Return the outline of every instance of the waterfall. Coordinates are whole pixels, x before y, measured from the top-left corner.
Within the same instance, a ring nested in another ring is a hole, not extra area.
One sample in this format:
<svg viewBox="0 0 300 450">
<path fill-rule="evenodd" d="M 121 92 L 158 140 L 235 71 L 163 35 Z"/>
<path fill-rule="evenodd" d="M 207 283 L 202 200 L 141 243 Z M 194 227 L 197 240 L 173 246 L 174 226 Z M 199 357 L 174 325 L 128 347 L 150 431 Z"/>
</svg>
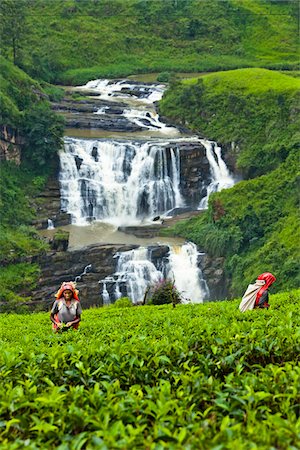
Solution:
<svg viewBox="0 0 300 450">
<path fill-rule="evenodd" d="M 78 276 L 76 276 L 74 281 L 77 282 L 82 280 L 82 276 L 83 276 L 90 272 L 92 268 L 92 266 L 93 265 L 89 264 L 88 265 L 84 267 L 84 271 Z"/>
<path fill-rule="evenodd" d="M 51 219 L 47 219 L 47 228 L 48 230 L 52 230 L 55 229 L 53 221 Z"/>
<path fill-rule="evenodd" d="M 103 299 L 103 305 L 107 305 L 110 304 L 110 298 L 107 290 L 106 283 L 103 283 L 102 297 Z"/>
<path fill-rule="evenodd" d="M 211 181 L 207 188 L 207 192 L 206 196 L 202 198 L 199 205 L 199 209 L 203 209 L 207 208 L 208 200 L 211 193 L 219 191 L 223 189 L 232 187 L 235 182 L 234 178 L 230 175 L 229 171 L 222 157 L 221 152 L 221 148 L 214 142 L 206 140 L 200 140 L 206 150 L 206 155 L 210 165 Z"/>
<path fill-rule="evenodd" d="M 117 253 L 114 257 L 118 258 L 116 272 L 112 275 L 98 282 L 103 285 L 102 292 L 103 301 L 106 304 L 114 301 L 122 296 L 128 296 L 134 304 L 143 301 L 144 296 L 149 286 L 153 286 L 161 281 L 165 278 L 171 279 L 182 296 L 183 302 L 190 301 L 194 303 L 201 303 L 209 297 L 209 291 L 198 264 L 198 259 L 199 253 L 195 244 L 189 242 L 182 246 L 169 247 L 168 255 L 158 260 L 153 259 L 151 249 L 142 247 L 130 251 Z"/>
<path fill-rule="evenodd" d="M 197 247 L 194 243 L 189 242 L 181 246 L 174 246 L 170 247 L 170 251 L 167 277 L 175 281 L 175 286 L 181 294 L 184 302 L 189 301 L 196 303 L 201 303 L 209 297 L 209 290 L 206 281 L 204 280 L 202 272 L 198 264 L 198 257 L 202 255 L 198 252 Z"/>
<path fill-rule="evenodd" d="M 159 129 L 162 133 L 168 133 L 177 130 L 173 127 L 168 126 L 159 120 L 159 115 L 151 111 L 140 110 L 134 109 L 125 109 L 122 114 L 131 121 L 139 126 L 146 128 L 150 130 L 155 130 Z"/>
<path fill-rule="evenodd" d="M 180 170 L 179 149 L 175 147 L 167 149 L 158 142 L 128 142 L 96 140 L 89 140 L 65 138 L 65 151 L 60 151 L 60 162 L 61 208 L 72 214 L 73 223 L 84 224 L 90 218 L 102 220 L 119 225 L 139 222 L 146 217 L 153 217 L 163 213 L 173 208 L 183 206 L 184 202 L 181 196 L 179 187 L 180 181 Z"/>
<path fill-rule="evenodd" d="M 77 90 L 91 91 L 95 93 L 99 93 L 99 98 L 106 100 L 111 100 L 114 98 L 134 98 L 136 101 L 151 104 L 161 99 L 166 86 L 162 84 L 145 84 L 141 83 L 137 84 L 136 82 L 128 80 L 123 80 L 113 81 L 106 79 L 91 80 L 85 85 L 81 86 L 77 86 Z"/>
</svg>

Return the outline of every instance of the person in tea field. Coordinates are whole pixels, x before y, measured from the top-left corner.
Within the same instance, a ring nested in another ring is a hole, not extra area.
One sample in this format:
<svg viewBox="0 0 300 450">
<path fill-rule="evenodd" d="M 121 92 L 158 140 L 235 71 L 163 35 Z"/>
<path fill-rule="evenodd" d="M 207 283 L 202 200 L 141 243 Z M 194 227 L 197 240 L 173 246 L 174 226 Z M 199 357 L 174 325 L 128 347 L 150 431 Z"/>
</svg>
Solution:
<svg viewBox="0 0 300 450">
<path fill-rule="evenodd" d="M 50 319 L 52 323 L 52 327 L 54 331 L 65 331 L 71 329 L 78 329 L 81 318 L 82 310 L 79 299 L 78 294 L 78 290 L 76 290 L 74 282 L 63 282 L 61 286 L 55 295 L 56 299 L 52 307 L 50 315 Z"/>
<path fill-rule="evenodd" d="M 269 301 L 269 294 L 268 289 L 276 280 L 275 276 L 268 272 L 267 272 L 258 276 L 255 283 L 249 285 L 246 291 L 243 296 L 242 300 L 239 306 L 241 312 L 258 308 L 270 308 Z"/>
</svg>

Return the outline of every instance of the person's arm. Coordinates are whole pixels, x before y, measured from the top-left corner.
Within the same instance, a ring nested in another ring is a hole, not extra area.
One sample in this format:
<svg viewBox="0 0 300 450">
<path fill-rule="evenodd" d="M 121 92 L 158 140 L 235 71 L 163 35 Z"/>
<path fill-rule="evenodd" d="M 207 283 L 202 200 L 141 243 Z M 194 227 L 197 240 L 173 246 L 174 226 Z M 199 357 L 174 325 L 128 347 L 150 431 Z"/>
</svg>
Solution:
<svg viewBox="0 0 300 450">
<path fill-rule="evenodd" d="M 73 321 L 66 323 L 66 326 L 69 327 L 74 325 L 80 322 L 81 318 L 80 314 L 79 316 L 78 314 L 75 319 Z"/>
<path fill-rule="evenodd" d="M 56 321 L 54 316 L 58 313 L 58 304 L 57 299 L 54 303 L 50 313 L 50 318 L 51 322 L 57 325 L 60 323 Z"/>
</svg>

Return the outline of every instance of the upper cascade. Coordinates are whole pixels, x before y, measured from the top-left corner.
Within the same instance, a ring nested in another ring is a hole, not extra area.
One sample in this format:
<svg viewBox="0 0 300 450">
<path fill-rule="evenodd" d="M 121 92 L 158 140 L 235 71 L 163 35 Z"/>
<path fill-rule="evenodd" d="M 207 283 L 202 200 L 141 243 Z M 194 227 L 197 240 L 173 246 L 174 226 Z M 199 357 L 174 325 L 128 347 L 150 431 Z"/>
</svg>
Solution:
<svg viewBox="0 0 300 450">
<path fill-rule="evenodd" d="M 132 98 L 141 102 L 151 104 L 157 101 L 161 100 L 166 87 L 164 84 L 154 83 L 143 83 L 124 79 L 120 80 L 99 79 L 90 81 L 84 85 L 75 87 L 78 90 L 90 91 L 94 93 L 98 93 L 100 98 L 104 100 L 125 99 Z"/>
<path fill-rule="evenodd" d="M 181 144 L 185 140 L 131 141 L 77 139 L 73 138 L 65 138 L 65 150 L 60 152 L 60 164 L 61 208 L 71 214 L 73 223 L 82 225 L 92 220 L 103 220 L 118 226 L 137 224 L 146 219 L 150 220 L 157 215 L 163 215 L 173 209 L 188 206 L 195 208 L 205 208 L 210 193 L 234 185 L 234 180 L 230 175 L 221 155 L 221 149 L 214 143 L 196 138 L 190 142 L 204 147 L 209 164 L 209 172 L 203 179 L 200 186 L 203 197 L 198 205 L 194 204 L 188 194 L 184 197 L 181 191 L 181 185 L 183 181 L 181 173 L 181 159 L 184 155 L 185 149 L 181 150 Z M 196 177 L 194 172 L 192 178 Z"/>
<path fill-rule="evenodd" d="M 194 136 L 184 135 L 176 128 L 163 123 L 156 112 L 154 103 L 161 98 L 166 86 L 158 83 L 145 83 L 128 80 L 92 80 L 85 85 L 76 88 L 98 99 L 97 108 L 91 116 L 100 118 L 107 115 L 107 121 L 95 121 L 89 117 L 88 121 L 99 128 L 109 125 L 112 130 L 119 128 L 121 119 L 133 124 L 136 130 L 145 130 L 141 136 L 131 132 L 131 139 L 120 139 L 120 135 L 116 137 L 88 139 L 65 137 L 65 150 L 60 152 L 61 171 L 59 176 L 61 188 L 61 208 L 71 214 L 73 223 L 82 225 L 93 220 L 102 220 L 118 226 L 137 224 L 165 214 L 177 208 L 188 207 L 201 209 L 206 208 L 210 193 L 233 186 L 234 180 L 230 174 L 222 157 L 221 149 L 216 143 Z M 187 146 L 189 151 L 197 147 L 198 153 L 186 155 Z M 184 159 L 189 161 L 181 172 L 181 164 Z M 114 126 L 114 122 L 119 123 L 118 127 Z M 114 101 L 118 102 L 112 107 Z"/>
</svg>

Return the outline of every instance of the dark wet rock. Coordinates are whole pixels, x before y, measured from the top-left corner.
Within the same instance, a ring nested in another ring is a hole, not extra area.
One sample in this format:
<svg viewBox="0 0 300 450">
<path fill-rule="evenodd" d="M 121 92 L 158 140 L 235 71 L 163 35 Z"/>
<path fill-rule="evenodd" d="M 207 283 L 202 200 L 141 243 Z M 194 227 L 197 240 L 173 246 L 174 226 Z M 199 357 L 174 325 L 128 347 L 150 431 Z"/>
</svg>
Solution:
<svg viewBox="0 0 300 450">
<path fill-rule="evenodd" d="M 61 210 L 60 194 L 60 190 L 59 181 L 56 179 L 50 179 L 47 183 L 43 191 L 37 196 L 33 200 L 32 205 L 36 211 L 36 218 L 32 221 L 32 225 L 38 230 L 43 229 L 47 229 L 49 224 L 48 222 L 49 218 L 52 222 L 55 228 L 61 226 L 69 225 L 71 222 L 71 214 Z"/>
<path fill-rule="evenodd" d="M 97 147 L 93 147 L 92 152 L 92 156 L 97 163 L 98 160 L 98 151 Z"/>
<path fill-rule="evenodd" d="M 66 127 L 75 128 L 79 128 L 88 129 L 90 128 L 124 132 L 133 132 L 140 131 L 144 128 L 140 126 L 121 116 L 115 116 L 91 114 L 77 114 L 71 113 L 66 115 L 65 116 L 65 123 Z"/>
<path fill-rule="evenodd" d="M 174 208 L 166 213 L 165 215 L 168 217 L 172 217 L 176 216 L 193 211 L 193 208 L 188 206 L 186 207 L 180 207 Z"/>
<path fill-rule="evenodd" d="M 77 169 L 78 170 L 80 170 L 81 165 L 83 161 L 84 160 L 76 155 L 74 157 Z"/>
<path fill-rule="evenodd" d="M 80 298 L 84 308 L 102 305 L 102 299 L 99 281 L 115 272 L 117 260 L 114 256 L 117 252 L 131 250 L 139 246 L 133 245 L 129 246 L 127 245 L 101 244 L 103 245 L 92 245 L 79 250 L 71 251 L 63 251 L 51 252 L 46 255 L 38 257 L 36 261 L 40 266 L 41 270 L 41 274 L 37 288 L 30 294 L 33 300 L 47 309 L 55 299 L 54 295 L 60 285 L 64 281 L 73 281 L 77 278 L 77 286 L 80 292 Z M 90 269 L 84 273 L 88 265 Z"/>
</svg>

